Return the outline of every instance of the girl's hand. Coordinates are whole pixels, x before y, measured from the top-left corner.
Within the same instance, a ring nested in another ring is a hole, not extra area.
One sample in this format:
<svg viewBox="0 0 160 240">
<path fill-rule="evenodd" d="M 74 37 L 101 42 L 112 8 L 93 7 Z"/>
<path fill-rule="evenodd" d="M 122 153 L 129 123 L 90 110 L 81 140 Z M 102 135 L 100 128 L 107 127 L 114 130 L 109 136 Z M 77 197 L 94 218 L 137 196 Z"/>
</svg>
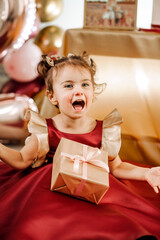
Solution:
<svg viewBox="0 0 160 240">
<path fill-rule="evenodd" d="M 150 169 L 146 172 L 145 177 L 146 181 L 151 185 L 156 193 L 159 193 L 160 189 L 160 167 L 154 167 Z"/>
</svg>

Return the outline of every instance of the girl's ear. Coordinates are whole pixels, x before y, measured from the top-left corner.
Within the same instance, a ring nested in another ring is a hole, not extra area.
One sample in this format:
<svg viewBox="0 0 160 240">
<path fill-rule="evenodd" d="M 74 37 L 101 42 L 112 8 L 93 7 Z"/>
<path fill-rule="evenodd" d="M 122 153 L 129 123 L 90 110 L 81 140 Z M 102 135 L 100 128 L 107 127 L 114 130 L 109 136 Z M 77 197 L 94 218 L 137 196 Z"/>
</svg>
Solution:
<svg viewBox="0 0 160 240">
<path fill-rule="evenodd" d="M 56 106 L 57 104 L 58 106 L 58 101 L 57 101 L 53 92 L 48 90 L 47 89 L 46 93 L 49 100 L 52 104 Z"/>
</svg>

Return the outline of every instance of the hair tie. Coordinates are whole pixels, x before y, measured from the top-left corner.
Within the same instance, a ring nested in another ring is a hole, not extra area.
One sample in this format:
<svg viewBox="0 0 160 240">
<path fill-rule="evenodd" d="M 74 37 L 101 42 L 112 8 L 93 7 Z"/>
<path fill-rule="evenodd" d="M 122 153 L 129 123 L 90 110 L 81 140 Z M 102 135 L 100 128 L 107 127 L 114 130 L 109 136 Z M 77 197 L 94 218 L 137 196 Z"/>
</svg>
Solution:
<svg viewBox="0 0 160 240">
<path fill-rule="evenodd" d="M 54 61 L 51 57 L 47 56 L 46 55 L 46 60 L 48 64 L 49 65 L 53 67 L 54 65 Z"/>
<path fill-rule="evenodd" d="M 83 55 L 84 60 L 88 63 L 89 66 L 93 66 L 93 62 L 92 58 L 88 55 L 86 51 L 84 51 L 82 57 Z"/>
<path fill-rule="evenodd" d="M 68 53 L 67 57 L 69 58 L 75 55 L 71 53 Z"/>
</svg>

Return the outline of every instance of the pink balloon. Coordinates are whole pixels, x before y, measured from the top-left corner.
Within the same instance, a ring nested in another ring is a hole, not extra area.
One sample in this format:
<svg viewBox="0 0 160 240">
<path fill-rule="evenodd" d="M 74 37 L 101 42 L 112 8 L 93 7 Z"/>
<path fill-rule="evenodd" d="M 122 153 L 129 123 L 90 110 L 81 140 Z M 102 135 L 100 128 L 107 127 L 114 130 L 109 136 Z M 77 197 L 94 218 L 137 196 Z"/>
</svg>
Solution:
<svg viewBox="0 0 160 240">
<path fill-rule="evenodd" d="M 10 53 L 5 57 L 3 62 L 4 68 L 9 77 L 17 81 L 22 82 L 26 82 L 34 80 L 38 75 L 37 70 L 37 65 L 40 60 L 42 52 L 41 49 L 30 40 L 28 40 L 22 47 L 17 50 Z"/>
</svg>

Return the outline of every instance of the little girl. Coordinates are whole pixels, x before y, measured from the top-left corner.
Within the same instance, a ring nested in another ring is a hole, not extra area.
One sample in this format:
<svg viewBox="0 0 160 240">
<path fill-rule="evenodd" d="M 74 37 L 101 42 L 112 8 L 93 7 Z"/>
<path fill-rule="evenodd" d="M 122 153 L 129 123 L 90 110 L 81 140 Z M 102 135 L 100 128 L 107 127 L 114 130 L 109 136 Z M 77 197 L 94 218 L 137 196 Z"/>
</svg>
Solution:
<svg viewBox="0 0 160 240">
<path fill-rule="evenodd" d="M 115 26 L 116 12 L 116 0 L 109 0 L 106 2 L 105 11 L 102 16 L 102 19 L 104 19 L 104 26 Z"/>
<path fill-rule="evenodd" d="M 60 113 L 51 119 L 45 119 L 36 113 L 30 110 L 27 114 L 28 122 L 28 129 L 31 134 L 26 140 L 25 146 L 19 151 L 14 150 L 0 144 L 0 158 L 3 162 L 0 165 L 0 200 L 1 204 L 0 211 L 1 218 L 0 223 L 0 239 L 64 239 L 118 239 L 122 240 L 126 239 L 131 240 L 137 239 L 142 236 L 149 236 L 154 235 L 160 237 L 158 221 L 160 218 L 160 212 L 157 207 L 159 199 L 160 177 L 160 167 L 139 167 L 129 163 L 122 162 L 118 154 L 121 145 L 120 134 L 120 125 L 122 121 L 121 117 L 117 110 L 113 110 L 103 121 L 97 121 L 87 115 L 95 96 L 96 89 L 102 86 L 95 84 L 95 79 L 96 67 L 94 61 L 85 54 L 79 56 L 70 54 L 66 57 L 50 57 L 44 54 L 38 66 L 38 73 L 45 78 L 48 98 L 51 103 L 59 108 Z M 110 172 L 114 177 L 110 176 L 110 188 L 98 206 L 57 193 L 49 191 L 50 187 L 52 163 L 54 154 L 59 143 L 62 137 L 95 147 L 101 148 L 108 152 Z M 135 190 L 131 192 L 133 185 L 132 181 L 128 181 L 129 188 L 126 187 L 127 183 L 123 183 L 113 177 L 121 179 L 136 180 L 141 190 L 145 189 L 145 194 L 139 193 Z M 151 187 L 155 190 L 151 192 Z"/>
</svg>

